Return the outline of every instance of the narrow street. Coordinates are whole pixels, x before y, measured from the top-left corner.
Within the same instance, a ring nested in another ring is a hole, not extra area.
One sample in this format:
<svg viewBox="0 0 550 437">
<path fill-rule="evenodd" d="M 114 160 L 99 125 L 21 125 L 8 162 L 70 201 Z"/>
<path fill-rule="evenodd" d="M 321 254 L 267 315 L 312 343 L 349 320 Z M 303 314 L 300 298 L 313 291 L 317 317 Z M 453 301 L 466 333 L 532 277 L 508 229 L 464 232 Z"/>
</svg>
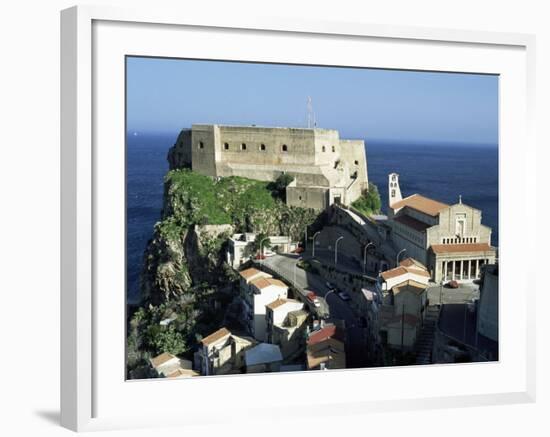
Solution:
<svg viewBox="0 0 550 437">
<path fill-rule="evenodd" d="M 364 367 L 366 363 L 366 346 L 363 340 L 363 330 L 353 311 L 349 306 L 347 302 L 343 301 L 335 292 L 329 293 L 326 300 L 330 310 L 331 317 L 344 320 L 346 328 L 346 353 L 347 367 L 352 368 Z M 304 288 L 310 289 L 318 295 L 322 297 L 326 297 L 329 290 L 324 279 L 320 276 L 307 272 L 296 266 L 299 256 L 286 254 L 287 255 L 275 255 L 264 260 L 265 265 L 275 269 L 280 272 L 282 276 L 290 282 L 296 280 L 296 284 Z"/>
</svg>

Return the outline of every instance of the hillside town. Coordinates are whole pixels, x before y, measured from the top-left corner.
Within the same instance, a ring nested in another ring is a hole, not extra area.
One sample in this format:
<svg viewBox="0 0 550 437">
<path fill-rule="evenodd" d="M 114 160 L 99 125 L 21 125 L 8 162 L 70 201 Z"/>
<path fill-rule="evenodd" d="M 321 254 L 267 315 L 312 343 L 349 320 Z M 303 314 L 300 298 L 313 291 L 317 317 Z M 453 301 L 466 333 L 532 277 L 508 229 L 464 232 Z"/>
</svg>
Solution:
<svg viewBox="0 0 550 437">
<path fill-rule="evenodd" d="M 236 173 L 257 178 L 276 176 L 274 169 L 283 167 L 293 177 L 286 187 L 288 203 L 307 202 L 324 217 L 320 224 L 305 226 L 299 237 L 250 232 L 229 233 L 222 246 L 223 263 L 235 273 L 236 279 L 226 287 L 231 298 L 229 304 L 213 303 L 225 315 L 220 325 L 200 338 L 185 358 L 167 350 L 149 359 L 151 374 L 157 377 L 175 378 L 250 373 L 323 370 L 401 365 L 417 365 L 498 360 L 498 250 L 491 245 L 491 229 L 481 223 L 482 212 L 466 204 L 458 194 L 456 203 L 449 205 L 416 193 L 402 197 L 398 173 L 388 174 L 388 209 L 385 213 L 358 208 L 356 190 L 348 187 L 357 183 L 363 193 L 369 187 L 363 143 L 339 140 L 337 131 L 311 129 L 262 132 L 260 128 L 235 128 L 199 125 L 181 134 L 169 157 L 172 167 L 185 166 L 214 178 Z M 253 166 L 243 152 L 253 149 L 260 155 L 271 146 L 269 138 L 276 138 L 282 145 L 278 151 Z M 304 145 L 311 144 L 311 158 L 318 168 L 303 166 L 303 160 L 292 156 L 297 134 L 303 145 L 298 154 L 309 153 Z M 207 232 L 210 227 L 219 233 L 219 226 L 205 224 L 200 227 Z M 166 327 L 174 320 L 169 318 L 160 322 Z M 325 153 L 335 153 L 331 159 L 325 159 Z"/>
</svg>

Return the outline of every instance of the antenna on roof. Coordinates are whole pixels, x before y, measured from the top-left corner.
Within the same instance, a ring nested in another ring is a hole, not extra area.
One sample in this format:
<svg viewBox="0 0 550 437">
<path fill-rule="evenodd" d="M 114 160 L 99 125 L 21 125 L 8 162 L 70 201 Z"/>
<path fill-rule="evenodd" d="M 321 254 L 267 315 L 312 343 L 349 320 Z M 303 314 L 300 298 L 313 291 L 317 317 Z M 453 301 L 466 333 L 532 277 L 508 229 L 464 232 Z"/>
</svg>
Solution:
<svg viewBox="0 0 550 437">
<path fill-rule="evenodd" d="M 316 123 L 315 114 L 313 110 L 312 101 L 311 97 L 309 95 L 307 98 L 307 127 L 309 128 L 316 127 Z"/>
</svg>

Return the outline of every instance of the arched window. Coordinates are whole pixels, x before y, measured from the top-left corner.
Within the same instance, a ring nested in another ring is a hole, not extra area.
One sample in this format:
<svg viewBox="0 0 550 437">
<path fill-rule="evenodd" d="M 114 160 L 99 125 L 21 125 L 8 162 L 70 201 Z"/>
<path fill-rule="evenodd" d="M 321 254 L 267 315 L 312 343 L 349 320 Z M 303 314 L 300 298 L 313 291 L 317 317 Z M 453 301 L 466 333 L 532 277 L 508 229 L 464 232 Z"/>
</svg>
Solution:
<svg viewBox="0 0 550 437">
<path fill-rule="evenodd" d="M 201 141 L 199 141 L 198 146 L 199 149 L 203 149 L 204 147 L 204 143 Z"/>
<path fill-rule="evenodd" d="M 260 150 L 263 151 L 267 150 L 266 149 L 266 145 L 265 144 L 261 144 L 260 146 Z"/>
<path fill-rule="evenodd" d="M 241 150 L 244 150 L 242 151 L 246 150 L 247 147 L 245 143 L 242 143 L 241 146 Z"/>
<path fill-rule="evenodd" d="M 288 150 L 288 146 L 285 144 L 282 145 L 282 150 L 283 152 L 287 152 Z"/>
<path fill-rule="evenodd" d="M 224 148 L 225 150 L 229 150 L 229 145 L 226 141 L 226 143 L 224 143 Z"/>
</svg>

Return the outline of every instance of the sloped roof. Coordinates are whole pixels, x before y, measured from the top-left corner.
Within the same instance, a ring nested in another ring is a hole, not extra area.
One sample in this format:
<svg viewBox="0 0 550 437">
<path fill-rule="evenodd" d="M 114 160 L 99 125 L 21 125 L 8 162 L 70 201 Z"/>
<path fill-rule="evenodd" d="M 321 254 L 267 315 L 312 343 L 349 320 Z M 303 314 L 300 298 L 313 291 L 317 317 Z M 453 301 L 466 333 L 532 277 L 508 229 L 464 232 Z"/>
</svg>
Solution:
<svg viewBox="0 0 550 437">
<path fill-rule="evenodd" d="M 415 259 L 411 257 L 408 257 L 400 262 L 400 265 L 406 267 L 415 267 L 419 268 L 423 270 L 427 270 L 426 266 Z"/>
<path fill-rule="evenodd" d="M 176 356 L 170 353 L 165 352 L 163 353 L 150 359 L 150 361 L 152 365 L 155 369 L 164 364 L 175 358 L 177 358 Z"/>
<path fill-rule="evenodd" d="M 260 274 L 264 277 L 270 278 L 272 276 L 265 272 L 263 272 L 255 268 L 249 268 L 239 272 L 240 276 L 247 280 L 259 274 Z"/>
<path fill-rule="evenodd" d="M 343 340 L 344 336 L 342 330 L 336 327 L 335 325 L 331 324 L 311 333 L 307 341 L 307 345 L 312 345 L 333 337 L 339 340 Z"/>
<path fill-rule="evenodd" d="M 414 293 L 419 294 L 423 292 L 427 287 L 426 285 L 417 282 L 417 281 L 412 280 L 408 280 L 394 286 L 393 289 L 394 294 L 396 294 L 403 291 L 410 291 Z"/>
<path fill-rule="evenodd" d="M 175 370 L 167 375 L 165 376 L 168 378 L 182 378 L 189 377 L 197 376 L 201 375 L 197 372 L 191 369 L 186 369 L 180 368 Z"/>
<path fill-rule="evenodd" d="M 393 209 L 398 209 L 402 208 L 406 206 L 431 216 L 437 216 L 440 211 L 449 207 L 449 205 L 426 197 L 419 194 L 413 194 L 389 206 Z"/>
<path fill-rule="evenodd" d="M 231 333 L 227 328 L 223 327 L 218 330 L 204 338 L 201 341 L 203 345 L 209 345 L 221 339 L 226 336 L 231 335 Z"/>
<path fill-rule="evenodd" d="M 245 351 L 245 361 L 247 366 L 253 366 L 251 365 L 274 363 L 272 362 L 282 361 L 283 358 L 279 346 L 277 345 L 266 343 L 261 343 L 256 346 L 252 348 Z"/>
<path fill-rule="evenodd" d="M 487 243 L 469 243 L 467 244 L 453 244 L 443 245 L 445 244 L 432 245 L 431 248 L 435 254 L 454 253 L 480 252 L 487 252 L 494 251 L 494 248 Z"/>
</svg>

